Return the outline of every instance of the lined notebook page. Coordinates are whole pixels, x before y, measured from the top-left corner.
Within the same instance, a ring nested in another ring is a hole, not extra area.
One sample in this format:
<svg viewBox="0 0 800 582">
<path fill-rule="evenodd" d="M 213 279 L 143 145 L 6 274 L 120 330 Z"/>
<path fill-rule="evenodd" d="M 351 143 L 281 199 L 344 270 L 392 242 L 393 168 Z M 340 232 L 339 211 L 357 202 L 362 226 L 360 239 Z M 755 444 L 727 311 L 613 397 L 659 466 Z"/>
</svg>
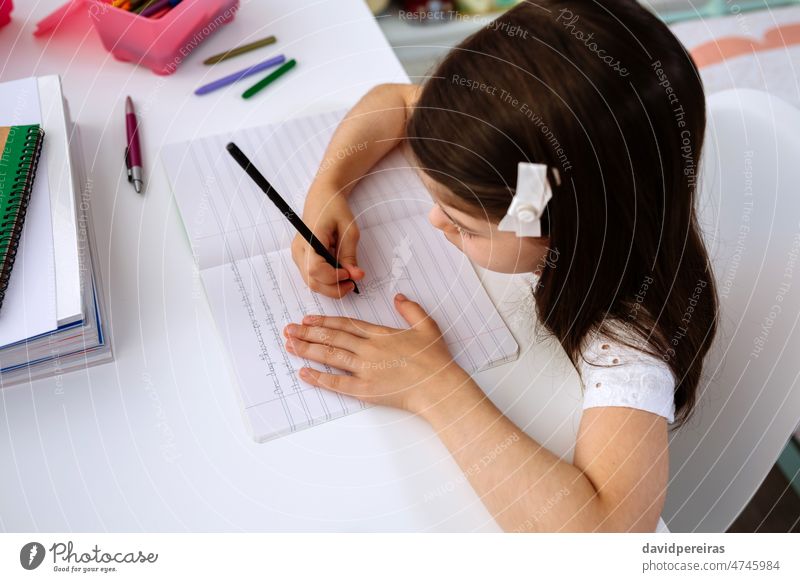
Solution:
<svg viewBox="0 0 800 582">
<path fill-rule="evenodd" d="M 219 265 L 231 260 L 262 254 L 289 247 L 295 232 L 288 222 L 224 149 L 227 143 L 233 140 L 297 213 L 301 215 L 307 190 L 320 167 L 326 147 L 345 110 L 289 120 L 280 124 L 244 129 L 234 133 L 203 138 L 187 143 L 172 144 L 165 147 L 162 156 L 178 206 L 201 268 Z M 398 149 L 381 160 L 359 183 L 350 195 L 350 206 L 361 230 L 405 217 L 427 213 L 431 206 L 430 195 Z M 336 158 L 358 155 L 358 146 L 336 153 Z"/>
<path fill-rule="evenodd" d="M 283 327 L 309 313 L 347 316 L 398 328 L 408 327 L 394 310 L 393 297 L 398 291 L 419 302 L 439 324 L 456 362 L 471 373 L 518 357 L 518 346 L 483 289 L 470 261 L 427 222 L 427 215 L 432 202 L 426 189 L 398 149 L 388 155 L 352 191 L 349 202 L 360 227 L 359 262 L 368 275 L 358 286 L 362 293 L 336 301 L 311 292 L 300 277 L 288 250 L 296 231 L 228 154 L 224 146 L 234 140 L 291 206 L 300 214 L 308 188 L 322 161 L 328 143 L 345 110 L 168 146 L 161 153 L 186 230 L 197 256 L 204 285 L 217 325 L 230 354 L 245 414 L 256 440 L 263 441 L 364 409 L 362 402 L 304 384 L 296 374 L 302 365 L 319 366 L 290 355 L 284 348 Z M 334 155 L 338 156 L 358 155 L 358 148 Z"/>
<path fill-rule="evenodd" d="M 262 441 L 334 419 L 362 409 L 367 406 L 357 400 L 313 387 L 299 379 L 297 372 L 301 366 L 310 366 L 330 372 L 341 372 L 297 357 L 285 351 L 282 330 L 288 322 L 299 323 L 305 314 L 311 313 L 352 317 L 397 328 L 408 327 L 393 307 L 393 296 L 400 291 L 421 304 L 438 323 L 455 361 L 470 373 L 517 358 L 518 346 L 485 292 L 470 262 L 421 216 L 394 220 L 362 232 L 359 262 L 368 275 L 359 285 L 361 295 L 349 294 L 340 301 L 312 293 L 301 279 L 288 250 L 240 259 L 201 271 L 205 289 L 219 330 L 230 353 L 246 416 L 256 440 Z M 387 367 L 404 365 L 400 358 L 378 364 Z"/>
</svg>

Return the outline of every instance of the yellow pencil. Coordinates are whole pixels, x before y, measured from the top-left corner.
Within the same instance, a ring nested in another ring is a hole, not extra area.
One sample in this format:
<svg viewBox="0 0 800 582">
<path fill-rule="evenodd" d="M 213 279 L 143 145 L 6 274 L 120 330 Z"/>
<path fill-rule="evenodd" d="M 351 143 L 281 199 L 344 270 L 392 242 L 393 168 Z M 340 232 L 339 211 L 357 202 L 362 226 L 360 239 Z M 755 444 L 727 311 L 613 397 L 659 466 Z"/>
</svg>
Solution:
<svg viewBox="0 0 800 582">
<path fill-rule="evenodd" d="M 275 36 L 270 36 L 251 43 L 231 49 L 223 53 L 215 55 L 206 59 L 203 64 L 210 65 L 215 64 L 228 59 L 234 57 L 244 54 L 253 50 L 267 46 L 276 42 Z"/>
</svg>

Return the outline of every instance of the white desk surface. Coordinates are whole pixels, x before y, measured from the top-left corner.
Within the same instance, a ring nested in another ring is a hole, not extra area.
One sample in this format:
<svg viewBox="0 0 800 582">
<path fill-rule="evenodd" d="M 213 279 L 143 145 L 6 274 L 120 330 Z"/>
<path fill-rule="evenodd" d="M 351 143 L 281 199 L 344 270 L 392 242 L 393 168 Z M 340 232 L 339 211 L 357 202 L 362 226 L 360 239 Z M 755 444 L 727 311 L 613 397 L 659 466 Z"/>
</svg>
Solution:
<svg viewBox="0 0 800 582">
<path fill-rule="evenodd" d="M 245 1 L 234 22 L 214 34 L 168 78 L 115 60 L 104 51 L 87 18 L 77 17 L 50 39 L 33 38 L 34 23 L 63 0 L 15 3 L 14 21 L 0 32 L 0 79 L 60 73 L 73 116 L 81 129 L 90 187 L 95 231 L 115 355 L 113 363 L 0 391 L 0 531 L 495 531 L 499 529 L 428 424 L 401 411 L 375 408 L 259 446 L 250 440 L 243 425 L 225 353 L 214 325 L 158 153 L 163 143 L 350 105 L 376 82 L 407 82 L 406 75 L 361 0 L 298 3 L 293 0 Z M 525 355 L 518 361 L 479 375 L 477 380 L 508 415 L 552 451 L 570 457 L 581 409 L 578 378 L 562 351 L 550 340 L 533 346 L 524 321 L 508 319 Z M 264 54 L 283 53 L 298 59 L 299 67 L 252 102 L 238 98 L 242 86 L 198 98 L 191 91 L 204 82 L 252 62 L 236 59 L 210 73 L 201 60 L 230 46 L 274 33 L 280 41 Z M 123 108 L 125 95 L 132 94 L 141 116 L 147 190 L 143 197 L 135 194 L 125 178 Z M 498 304 L 511 305 L 520 280 L 490 274 L 486 285 Z"/>
</svg>

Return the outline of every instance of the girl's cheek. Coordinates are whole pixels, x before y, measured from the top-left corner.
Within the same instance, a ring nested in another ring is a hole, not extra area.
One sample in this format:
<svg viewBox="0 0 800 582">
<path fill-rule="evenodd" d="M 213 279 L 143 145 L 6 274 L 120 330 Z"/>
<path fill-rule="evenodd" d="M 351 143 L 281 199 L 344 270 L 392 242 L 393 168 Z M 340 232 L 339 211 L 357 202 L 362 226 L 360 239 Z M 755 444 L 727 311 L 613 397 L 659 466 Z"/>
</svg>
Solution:
<svg viewBox="0 0 800 582">
<path fill-rule="evenodd" d="M 526 272 L 525 268 L 521 268 L 520 259 L 518 255 L 519 249 L 508 245 L 503 245 L 500 241 L 482 237 L 473 241 L 465 241 L 465 247 L 461 250 L 473 261 L 483 268 L 495 272 L 503 273 Z"/>
<path fill-rule="evenodd" d="M 449 229 L 445 229 L 444 233 L 449 242 L 455 246 L 466 256 L 473 262 L 482 267 L 491 270 L 504 271 L 506 267 L 502 264 L 503 258 L 503 253 L 501 253 L 497 243 L 490 238 L 484 237 L 463 237 L 458 233 Z"/>
<path fill-rule="evenodd" d="M 468 258 L 482 267 L 488 267 L 492 257 L 492 249 L 491 242 L 482 237 L 480 238 L 465 238 L 461 239 L 460 244 L 456 243 L 462 251 Z"/>
</svg>

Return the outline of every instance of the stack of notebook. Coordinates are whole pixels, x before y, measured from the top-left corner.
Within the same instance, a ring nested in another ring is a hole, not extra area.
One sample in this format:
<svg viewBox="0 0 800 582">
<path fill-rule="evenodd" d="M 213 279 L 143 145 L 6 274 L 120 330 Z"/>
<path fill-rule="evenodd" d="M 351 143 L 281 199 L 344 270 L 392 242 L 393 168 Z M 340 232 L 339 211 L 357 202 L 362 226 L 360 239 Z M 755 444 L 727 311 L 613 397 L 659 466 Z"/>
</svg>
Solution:
<svg viewBox="0 0 800 582">
<path fill-rule="evenodd" d="M 0 134 L 13 137 L 11 147 L 7 141 L 0 151 L 0 204 L 5 204 L 0 229 L 0 387 L 64 372 L 112 359 L 110 345 L 103 327 L 104 316 L 99 272 L 94 263 L 93 236 L 89 212 L 91 191 L 84 180 L 79 135 L 69 116 L 68 105 L 63 96 L 59 76 L 50 76 L 0 83 Z"/>
</svg>

